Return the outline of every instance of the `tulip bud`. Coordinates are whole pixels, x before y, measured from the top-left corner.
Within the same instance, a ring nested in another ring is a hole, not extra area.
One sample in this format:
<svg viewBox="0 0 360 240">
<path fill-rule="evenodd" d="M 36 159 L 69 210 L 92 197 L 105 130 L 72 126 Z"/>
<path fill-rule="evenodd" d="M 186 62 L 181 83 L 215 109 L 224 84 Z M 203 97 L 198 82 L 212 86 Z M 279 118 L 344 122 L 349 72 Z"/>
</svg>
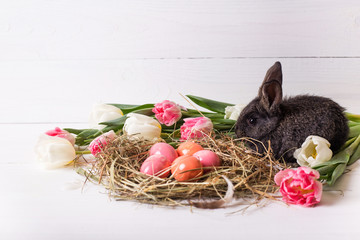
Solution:
<svg viewBox="0 0 360 240">
<path fill-rule="evenodd" d="M 244 107 L 245 106 L 241 104 L 237 104 L 233 106 L 227 106 L 225 109 L 225 114 L 224 118 L 227 119 L 233 120 L 237 120 L 241 112 Z"/>
<path fill-rule="evenodd" d="M 99 152 L 107 145 L 109 141 L 113 140 L 116 136 L 115 132 L 112 130 L 99 136 L 93 140 L 90 144 L 88 148 L 94 156 Z"/>
<path fill-rule="evenodd" d="M 176 123 L 181 117 L 182 116 L 181 109 L 185 109 L 185 108 L 173 102 L 168 100 L 164 100 L 163 102 L 155 104 L 155 105 L 152 111 L 154 112 L 157 119 L 161 124 L 165 124 L 166 126 L 170 126 Z"/>
<path fill-rule="evenodd" d="M 199 117 L 195 118 L 185 118 L 184 120 L 184 124 L 182 125 L 180 129 L 181 135 L 181 140 L 185 140 L 197 138 L 202 138 L 205 134 L 209 134 L 212 130 L 213 129 L 213 125 L 210 119 L 205 117 Z"/>
<path fill-rule="evenodd" d="M 123 116 L 123 112 L 118 108 L 114 106 L 106 104 L 98 104 L 94 105 L 91 113 L 89 123 L 91 128 L 102 130 L 106 126 L 98 123 L 114 120 Z"/>
<path fill-rule="evenodd" d="M 152 118 L 145 115 L 135 113 L 131 113 L 127 115 L 128 117 L 125 122 L 123 130 L 130 136 L 133 137 L 141 137 L 145 139 L 151 140 L 155 138 L 160 138 L 161 132 L 161 126 L 158 121 Z"/>
<path fill-rule="evenodd" d="M 330 148 L 330 143 L 324 138 L 317 136 L 308 136 L 305 141 L 299 149 L 295 150 L 294 155 L 293 153 L 294 158 L 296 158 L 299 165 L 301 166 L 305 166 L 312 167 L 325 162 L 329 161 L 332 157 L 332 152 Z"/>
<path fill-rule="evenodd" d="M 275 175 L 274 180 L 276 184 L 280 187 L 280 192 L 283 197 L 283 201 L 290 204 L 303 205 L 301 206 L 309 207 L 314 205 L 320 202 L 322 195 L 322 183 L 318 181 L 320 176 L 319 172 L 313 169 L 306 167 L 300 167 L 296 169 L 287 169 L 279 172 Z"/>
<path fill-rule="evenodd" d="M 55 136 L 51 136 L 44 134 L 40 135 L 39 139 L 35 147 L 35 150 L 37 159 L 45 168 L 50 169 L 62 167 L 68 164 L 75 159 L 76 155 L 75 149 L 71 143 L 67 139 Z"/>
<path fill-rule="evenodd" d="M 57 126 L 54 130 L 50 130 L 44 133 L 47 134 L 45 135 L 60 137 L 66 139 L 73 145 L 75 144 L 75 137 L 70 133 L 66 131 L 61 129 L 58 127 Z"/>
</svg>

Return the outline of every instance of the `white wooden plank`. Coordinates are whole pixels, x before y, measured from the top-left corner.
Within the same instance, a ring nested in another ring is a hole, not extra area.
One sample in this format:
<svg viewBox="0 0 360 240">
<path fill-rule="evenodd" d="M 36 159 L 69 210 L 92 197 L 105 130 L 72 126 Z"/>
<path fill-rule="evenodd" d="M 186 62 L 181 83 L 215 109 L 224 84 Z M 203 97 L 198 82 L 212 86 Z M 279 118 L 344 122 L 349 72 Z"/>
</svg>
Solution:
<svg viewBox="0 0 360 240">
<path fill-rule="evenodd" d="M 177 60 L 157 60 L 82 61 L 18 61 L 0 62 L 0 79 L 4 83 L 0 97 L 0 123 L 21 122 L 87 122 L 92 105 L 99 102 L 112 103 L 130 103 L 137 104 L 157 102 L 167 99 L 176 101 L 185 106 L 190 106 L 179 94 L 192 94 L 232 103 L 247 103 L 257 94 L 257 90 L 267 70 L 277 59 L 213 59 L 193 60 L 189 59 Z M 360 90 L 360 59 L 281 59 L 284 75 L 284 95 L 309 94 L 316 94 L 331 97 L 352 112 L 360 113 L 360 106 L 358 102 Z"/>
<path fill-rule="evenodd" d="M 0 1 L 0 60 L 69 59 L 109 59 L 178 58 L 222 58 L 245 57 L 342 56 L 351 57 L 360 56 L 360 5 L 358 0 L 330 1 L 315 1 L 309 0 L 301 1 L 257 0 L 253 1 L 245 0 L 195 0 L 171 1 L 155 0 L 151 1 L 141 0 L 111 0 L 107 1 L 93 0 L 84 1 L 80 0 L 46 1 L 42 0 L 15 0 L 11 1 Z"/>
</svg>

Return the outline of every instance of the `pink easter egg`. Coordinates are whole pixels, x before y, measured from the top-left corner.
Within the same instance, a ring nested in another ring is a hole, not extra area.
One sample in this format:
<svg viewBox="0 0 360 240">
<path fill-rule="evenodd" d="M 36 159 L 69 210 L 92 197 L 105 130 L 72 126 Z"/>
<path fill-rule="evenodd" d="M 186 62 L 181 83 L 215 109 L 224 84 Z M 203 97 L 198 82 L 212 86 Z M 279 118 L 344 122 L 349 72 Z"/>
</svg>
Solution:
<svg viewBox="0 0 360 240">
<path fill-rule="evenodd" d="M 171 164 L 178 156 L 178 155 L 175 149 L 170 145 L 166 143 L 160 142 L 162 143 L 157 143 L 152 146 L 149 151 L 149 155 L 151 156 L 156 154 L 160 154 L 166 157 L 170 162 Z"/>
<path fill-rule="evenodd" d="M 203 167 L 204 173 L 207 172 L 211 171 L 216 167 L 221 165 L 221 163 L 220 159 L 217 154 L 212 151 L 208 150 L 201 150 L 193 154 L 194 157 L 198 159 L 201 163 Z"/>
<path fill-rule="evenodd" d="M 149 156 L 143 163 L 140 169 L 140 172 L 149 175 L 156 176 L 161 178 L 165 178 L 169 176 L 170 174 L 170 168 L 171 164 L 169 160 L 164 156 L 160 154 L 154 154 L 156 155 Z"/>
</svg>

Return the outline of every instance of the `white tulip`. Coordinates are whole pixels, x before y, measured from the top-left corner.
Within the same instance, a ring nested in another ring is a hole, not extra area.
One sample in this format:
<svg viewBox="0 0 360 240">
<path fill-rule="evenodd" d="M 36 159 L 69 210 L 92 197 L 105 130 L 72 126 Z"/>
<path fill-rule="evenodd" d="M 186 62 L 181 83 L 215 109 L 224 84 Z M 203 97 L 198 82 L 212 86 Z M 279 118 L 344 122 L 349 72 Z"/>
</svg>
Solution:
<svg viewBox="0 0 360 240">
<path fill-rule="evenodd" d="M 68 164 L 76 158 L 76 152 L 73 145 L 66 139 L 60 137 L 45 135 L 47 134 L 41 134 L 35 148 L 35 150 L 37 159 L 45 168 L 50 169 L 62 167 Z"/>
<path fill-rule="evenodd" d="M 330 148 L 330 143 L 324 138 L 317 136 L 312 136 L 312 135 L 307 137 L 305 141 L 300 148 L 295 151 L 293 156 L 297 159 L 297 163 L 301 166 L 313 167 L 321 163 L 327 162 L 328 161 L 332 158 L 332 154 L 333 154 Z"/>
<path fill-rule="evenodd" d="M 233 106 L 227 106 L 225 109 L 225 114 L 224 118 L 226 119 L 237 120 L 241 112 L 244 107 L 245 106 L 241 104 L 237 104 Z"/>
<path fill-rule="evenodd" d="M 155 138 L 160 138 L 161 132 L 161 127 L 160 123 L 156 120 L 152 118 L 145 115 L 135 113 L 131 113 L 127 115 L 128 117 L 125 122 L 123 130 L 130 136 L 137 137 L 141 137 L 146 139 L 151 140 Z"/>
<path fill-rule="evenodd" d="M 89 119 L 90 127 L 92 128 L 101 130 L 102 129 L 107 126 L 98 123 L 114 120 L 123 116 L 123 112 L 118 108 L 114 106 L 106 104 L 96 104 L 95 106 L 94 104 L 92 111 L 90 115 L 90 121 Z"/>
</svg>

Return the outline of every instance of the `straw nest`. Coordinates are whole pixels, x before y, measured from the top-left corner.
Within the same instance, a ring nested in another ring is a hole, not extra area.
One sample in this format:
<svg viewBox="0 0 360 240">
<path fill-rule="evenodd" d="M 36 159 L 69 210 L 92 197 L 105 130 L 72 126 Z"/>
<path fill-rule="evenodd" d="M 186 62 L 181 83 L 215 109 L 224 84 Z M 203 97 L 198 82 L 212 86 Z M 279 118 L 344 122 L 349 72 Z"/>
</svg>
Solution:
<svg viewBox="0 0 360 240">
<path fill-rule="evenodd" d="M 264 198 L 274 199 L 274 194 L 278 189 L 273 180 L 276 173 L 286 167 L 285 163 L 275 160 L 272 155 L 270 147 L 263 155 L 246 147 L 245 143 L 253 144 L 250 139 L 234 139 L 228 136 L 213 134 L 200 140 L 195 141 L 205 148 L 216 152 L 222 161 L 222 166 L 218 167 L 213 171 L 204 175 L 195 181 L 189 182 L 178 182 L 171 176 L 165 179 L 143 174 L 139 171 L 141 165 L 148 155 L 148 151 L 155 141 L 148 141 L 141 139 L 128 138 L 124 135 L 118 137 L 106 145 L 87 169 L 79 168 L 78 172 L 90 179 L 104 185 L 112 197 L 118 200 L 135 200 L 140 202 L 167 206 L 186 205 L 192 205 L 203 208 L 214 208 L 223 207 L 230 204 L 233 199 L 252 199 L 249 203 L 255 203 Z M 176 146 L 180 142 L 172 142 Z"/>
</svg>

